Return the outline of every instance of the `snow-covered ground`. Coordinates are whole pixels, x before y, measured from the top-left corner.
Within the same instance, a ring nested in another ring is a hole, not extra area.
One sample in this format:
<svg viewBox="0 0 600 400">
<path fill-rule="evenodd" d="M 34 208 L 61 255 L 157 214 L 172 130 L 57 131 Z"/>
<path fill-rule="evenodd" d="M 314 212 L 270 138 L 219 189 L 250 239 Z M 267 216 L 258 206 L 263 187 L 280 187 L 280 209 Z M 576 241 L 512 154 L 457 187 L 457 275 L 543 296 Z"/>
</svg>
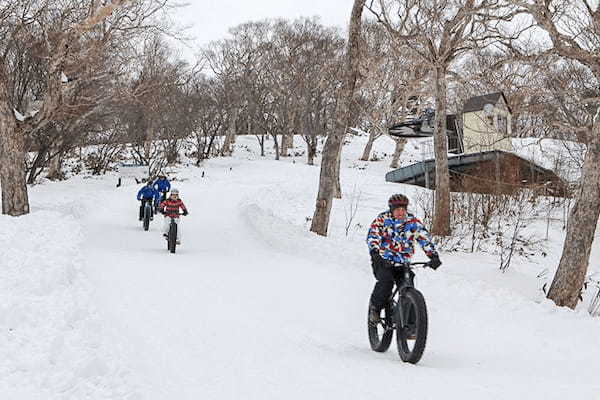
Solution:
<svg viewBox="0 0 600 400">
<path fill-rule="evenodd" d="M 542 297 L 539 272 L 548 267 L 550 275 L 558 263 L 563 234 L 561 221 L 552 222 L 547 257 L 515 261 L 507 273 L 499 273 L 497 257 L 489 254 L 442 253 L 443 266 L 437 271 L 419 270 L 417 285 L 426 297 L 430 316 L 430 332 L 424 358 L 415 366 L 401 363 L 393 347 L 383 355 L 369 349 L 365 326 L 367 302 L 374 282 L 364 241 L 368 224 L 384 207 L 389 194 L 401 191 L 413 197 L 423 189 L 383 182 L 394 144 L 385 137 L 376 142 L 375 152 L 389 156 L 382 162 L 357 162 L 365 137 L 356 138 L 344 148 L 342 178 L 345 197 L 334 204 L 329 238 L 321 238 L 308 232 L 308 218 L 312 217 L 319 169 L 306 165 L 304 156 L 277 161 L 259 157 L 255 138 L 239 138 L 234 158 L 209 160 L 203 167 L 182 167 L 175 171 L 178 187 L 191 214 L 182 221 L 183 243 L 175 255 L 168 253 L 160 232 L 161 220 L 153 221 L 149 232 L 144 232 L 137 220 L 136 186 L 132 182 L 116 189 L 116 177 L 75 177 L 62 183 L 45 183 L 31 188 L 32 214 L 18 219 L 0 216 L 0 306 L 0 399 L 378 399 L 396 397 L 420 399 L 524 399 L 595 398 L 600 392 L 600 319 L 588 316 L 583 305 L 577 312 L 559 309 Z M 419 143 L 409 141 L 403 164 L 420 159 Z M 346 236 L 347 210 L 358 203 L 358 210 Z M 597 239 L 590 268 L 600 272 Z"/>
</svg>

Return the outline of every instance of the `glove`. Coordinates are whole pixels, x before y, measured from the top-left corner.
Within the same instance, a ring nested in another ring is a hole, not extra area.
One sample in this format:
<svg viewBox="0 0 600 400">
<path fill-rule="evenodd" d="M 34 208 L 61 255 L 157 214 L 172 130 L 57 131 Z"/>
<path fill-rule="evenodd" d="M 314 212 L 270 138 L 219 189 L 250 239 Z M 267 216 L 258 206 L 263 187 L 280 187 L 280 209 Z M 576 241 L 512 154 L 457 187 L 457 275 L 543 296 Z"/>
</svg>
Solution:
<svg viewBox="0 0 600 400">
<path fill-rule="evenodd" d="M 381 257 L 378 249 L 371 249 L 370 252 L 371 259 L 373 263 L 379 262 L 381 259 Z"/>
<path fill-rule="evenodd" d="M 433 270 L 437 270 L 438 267 L 442 265 L 442 262 L 440 260 L 438 255 L 432 255 L 430 258 L 430 266 Z"/>
<path fill-rule="evenodd" d="M 188 215 L 188 211 L 186 210 L 183 211 L 183 216 L 187 216 Z"/>
</svg>

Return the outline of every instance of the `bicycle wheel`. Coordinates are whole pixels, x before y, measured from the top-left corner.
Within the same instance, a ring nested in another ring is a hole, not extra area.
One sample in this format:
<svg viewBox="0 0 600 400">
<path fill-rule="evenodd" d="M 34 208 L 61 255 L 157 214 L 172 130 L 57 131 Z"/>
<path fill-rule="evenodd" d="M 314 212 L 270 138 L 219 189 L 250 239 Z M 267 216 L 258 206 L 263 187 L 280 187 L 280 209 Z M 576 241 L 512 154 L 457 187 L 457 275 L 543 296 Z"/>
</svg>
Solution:
<svg viewBox="0 0 600 400">
<path fill-rule="evenodd" d="M 173 222 L 171 222 L 169 230 L 168 239 L 168 249 L 171 253 L 175 253 L 176 249 L 177 231 L 177 224 Z"/>
<path fill-rule="evenodd" d="M 149 205 L 147 203 L 144 208 L 143 228 L 145 232 L 149 230 L 150 216 L 151 210 Z"/>
<path fill-rule="evenodd" d="M 416 364 L 421 358 L 425 348 L 427 337 L 428 321 L 426 305 L 423 295 L 417 290 L 413 288 L 408 288 L 403 293 L 400 298 L 401 305 L 397 309 L 397 313 L 403 312 L 403 317 L 401 320 L 400 315 L 396 315 L 396 335 L 398 351 L 400 358 L 405 362 Z"/>
<path fill-rule="evenodd" d="M 379 323 L 374 324 L 369 321 L 369 310 L 367 313 L 367 323 L 369 340 L 372 350 L 379 352 L 383 352 L 387 351 L 391 344 L 393 333 L 392 305 L 387 305 L 382 311 L 383 315 Z"/>
</svg>

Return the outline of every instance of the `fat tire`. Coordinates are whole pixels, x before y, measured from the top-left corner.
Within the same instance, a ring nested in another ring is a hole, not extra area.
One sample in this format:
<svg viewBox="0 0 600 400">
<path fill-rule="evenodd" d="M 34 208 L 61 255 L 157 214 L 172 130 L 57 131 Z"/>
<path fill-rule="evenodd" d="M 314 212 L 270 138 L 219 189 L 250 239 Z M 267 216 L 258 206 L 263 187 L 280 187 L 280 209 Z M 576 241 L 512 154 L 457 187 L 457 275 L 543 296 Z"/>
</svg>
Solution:
<svg viewBox="0 0 600 400">
<path fill-rule="evenodd" d="M 369 311 L 367 311 L 367 323 L 368 333 L 370 345 L 372 350 L 378 352 L 386 352 L 389 348 L 391 344 L 393 336 L 393 329 L 391 326 L 393 323 L 392 313 L 392 309 L 391 305 L 387 305 L 384 309 L 384 313 L 383 320 L 391 327 L 383 333 L 380 338 L 377 327 L 372 325 L 369 320 Z M 369 308 L 370 310 L 370 303 Z"/>
<path fill-rule="evenodd" d="M 146 204 L 144 207 L 143 227 L 144 231 L 148 231 L 149 230 L 150 218 L 150 213 L 152 212 L 149 206 Z"/>
<path fill-rule="evenodd" d="M 169 229 L 168 242 L 168 249 L 171 253 L 175 253 L 176 251 L 177 230 L 177 224 L 172 222 L 171 221 Z"/>
<path fill-rule="evenodd" d="M 427 339 L 428 321 L 427 310 L 425 300 L 422 294 L 416 288 L 407 288 L 400 297 L 399 301 L 405 302 L 405 304 L 414 306 L 415 314 L 415 329 L 416 339 L 412 351 L 409 349 L 407 341 L 407 333 L 401 325 L 400 315 L 396 315 L 396 336 L 398 351 L 401 360 L 408 363 L 416 364 L 421 358 L 425 349 Z M 398 306 L 396 311 L 400 313 L 403 307 Z"/>
</svg>

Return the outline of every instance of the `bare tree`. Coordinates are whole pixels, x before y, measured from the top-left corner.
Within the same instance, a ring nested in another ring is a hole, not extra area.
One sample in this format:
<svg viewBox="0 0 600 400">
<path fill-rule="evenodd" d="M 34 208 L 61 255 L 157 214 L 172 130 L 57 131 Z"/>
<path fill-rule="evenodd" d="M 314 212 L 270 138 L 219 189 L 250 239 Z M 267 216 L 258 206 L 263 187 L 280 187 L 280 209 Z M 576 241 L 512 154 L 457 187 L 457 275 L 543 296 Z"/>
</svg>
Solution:
<svg viewBox="0 0 600 400">
<path fill-rule="evenodd" d="M 238 123 L 242 120 L 241 113 L 246 103 L 250 100 L 246 95 L 248 84 L 253 83 L 252 79 L 257 77 L 256 71 L 261 69 L 257 66 L 261 60 L 261 52 L 268 33 L 268 25 L 260 22 L 249 22 L 230 29 L 231 39 L 211 43 L 202 53 L 203 57 L 206 61 L 209 69 L 216 77 L 227 100 L 223 105 L 226 109 L 228 118 L 226 134 L 220 155 L 227 156 L 232 154 L 232 145 L 235 141 L 235 136 L 238 131 Z"/>
<path fill-rule="evenodd" d="M 93 0 L 78 2 L 63 2 L 59 0 L 36 1 L 32 0 L 17 0 L 0 3 L 0 35 L 7 40 L 0 41 L 0 153 L 2 157 L 0 167 L 3 213 L 16 216 L 28 213 L 29 209 L 25 172 L 26 140 L 49 128 L 52 124 L 62 123 L 74 118 L 83 119 L 105 100 L 103 96 L 85 99 L 90 103 L 71 104 L 70 102 L 88 78 L 109 80 L 111 68 L 106 62 L 105 54 L 119 54 L 131 44 L 136 35 L 154 26 L 151 22 L 157 12 L 166 6 L 166 0 L 115 0 L 108 4 L 99 5 Z M 37 101 L 37 108 L 23 115 L 28 106 L 23 102 L 21 110 L 17 110 L 13 90 L 19 75 L 10 70 L 20 56 L 18 43 L 30 43 L 28 49 L 42 61 L 38 64 L 44 68 L 44 80 L 39 86 L 43 90 L 27 90 L 27 101 Z M 62 147 L 53 144 L 51 148 Z"/>
<path fill-rule="evenodd" d="M 496 0 L 370 0 L 369 9 L 386 28 L 388 32 L 399 45 L 408 47 L 420 57 L 427 68 L 431 68 L 435 75 L 435 112 L 434 145 L 436 165 L 435 214 L 433 219 L 432 234 L 446 236 L 451 233 L 450 218 L 450 189 L 447 150 L 446 118 L 447 110 L 447 77 L 448 69 L 459 56 L 475 46 L 477 41 L 483 41 L 490 35 L 495 35 L 496 31 L 492 25 L 491 14 L 501 19 L 510 17 L 502 13 L 504 8 L 501 2 Z"/>
<path fill-rule="evenodd" d="M 329 221 L 333 198 L 339 183 L 339 168 L 341 152 L 344 138 L 352 120 L 351 108 L 354 101 L 354 95 L 359 69 L 358 65 L 359 59 L 359 41 L 362 23 L 362 15 L 366 0 L 355 0 L 352 11 L 349 27 L 349 36 L 345 58 L 343 87 L 340 93 L 337 124 L 334 131 L 329 133 L 324 148 L 320 175 L 320 179 L 315 211 L 311 225 L 311 231 L 323 236 L 327 235 Z"/>
<path fill-rule="evenodd" d="M 408 104 L 413 99 L 421 96 L 428 83 L 425 79 L 430 71 L 406 48 L 398 48 L 396 43 L 391 40 L 384 27 L 374 22 L 364 23 L 363 45 L 361 46 L 360 87 L 358 91 L 360 112 L 359 127 L 364 131 L 368 132 L 369 136 L 361 157 L 361 161 L 368 161 L 375 141 L 387 132 L 390 126 L 411 114 L 412 107 Z"/>
<path fill-rule="evenodd" d="M 192 98 L 193 104 L 193 114 L 196 118 L 195 123 L 195 127 L 192 141 L 195 148 L 196 156 L 196 165 L 200 165 L 202 161 L 210 157 L 213 151 L 217 137 L 222 134 L 222 130 L 225 124 L 226 115 L 222 107 L 223 99 L 219 97 L 220 93 L 218 86 L 218 82 L 211 78 L 198 77 L 192 82 L 193 90 Z"/>
<path fill-rule="evenodd" d="M 581 182 L 574 205 L 569 216 L 565 241 L 558 269 L 547 296 L 558 305 L 573 308 L 577 305 L 580 293 L 583 286 L 588 268 L 590 253 L 600 213 L 600 135 L 600 109 L 597 96 L 583 101 L 588 105 L 594 105 L 595 110 L 592 122 L 588 129 L 580 132 L 586 136 L 587 150 L 583 167 Z M 545 30 L 549 36 L 552 45 L 545 51 L 576 62 L 586 67 L 593 75 L 596 82 L 600 82 L 600 58 L 597 52 L 597 44 L 600 39 L 600 10 L 598 2 L 561 0 L 557 1 L 535 0 L 510 0 L 516 5 L 531 15 L 537 26 Z M 524 49 L 516 42 L 508 42 L 510 49 L 522 54 Z"/>
</svg>

